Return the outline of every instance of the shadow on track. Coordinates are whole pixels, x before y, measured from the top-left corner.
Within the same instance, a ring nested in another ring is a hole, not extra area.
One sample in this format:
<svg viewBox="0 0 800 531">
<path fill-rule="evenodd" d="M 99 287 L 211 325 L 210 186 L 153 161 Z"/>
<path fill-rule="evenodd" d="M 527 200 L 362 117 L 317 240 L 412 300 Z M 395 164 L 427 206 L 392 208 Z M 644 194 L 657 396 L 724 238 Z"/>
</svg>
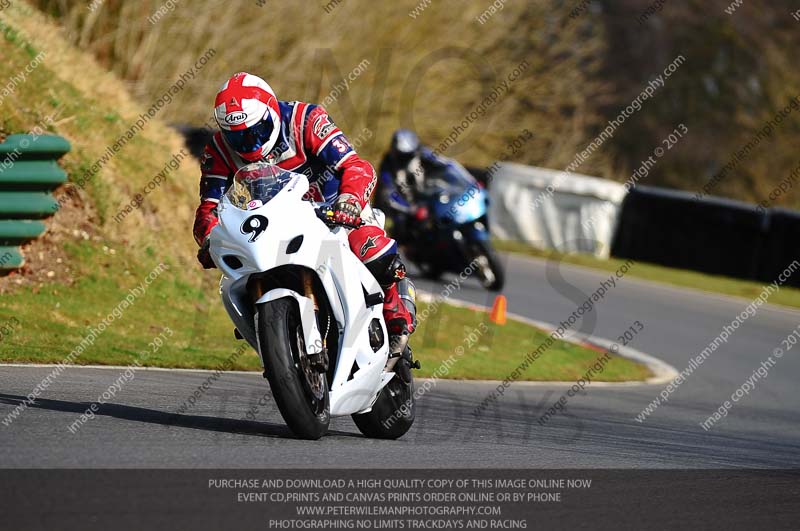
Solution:
<svg viewBox="0 0 800 531">
<path fill-rule="evenodd" d="M 99 404 L 94 415 L 112 417 L 124 420 L 184 428 L 197 429 L 208 431 L 248 435 L 271 438 L 296 439 L 286 425 L 238 419 L 173 413 L 141 407 L 110 403 Z M 41 409 L 83 415 L 91 405 L 91 402 L 76 402 L 48 399 L 37 399 L 29 409 Z M 27 400 L 24 396 L 0 393 L 0 402 L 15 407 Z M 362 438 L 361 435 L 346 432 L 330 431 L 328 435 L 344 436 Z"/>
</svg>

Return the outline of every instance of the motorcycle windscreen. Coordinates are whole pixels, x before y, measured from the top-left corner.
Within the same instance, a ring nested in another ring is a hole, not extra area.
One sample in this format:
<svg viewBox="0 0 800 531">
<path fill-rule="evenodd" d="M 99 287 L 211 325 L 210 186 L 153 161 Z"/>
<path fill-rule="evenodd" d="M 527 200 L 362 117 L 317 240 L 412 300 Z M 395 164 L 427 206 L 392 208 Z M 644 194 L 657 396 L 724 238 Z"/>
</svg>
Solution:
<svg viewBox="0 0 800 531">
<path fill-rule="evenodd" d="M 232 205 L 243 210 L 251 210 L 259 207 L 271 200 L 291 181 L 294 175 L 273 165 L 262 163 L 256 163 L 241 168 L 236 174 L 232 184 L 226 193 L 227 197 Z"/>
<path fill-rule="evenodd" d="M 486 201 L 484 196 L 485 192 L 481 192 L 474 196 L 470 196 L 456 212 L 453 220 L 457 223 L 468 223 L 479 219 L 486 214 Z"/>
<path fill-rule="evenodd" d="M 453 191 L 441 195 L 438 204 L 435 205 L 436 215 L 439 218 L 449 219 L 453 224 L 466 224 L 477 220 L 486 214 L 487 210 L 486 205 L 486 194 L 484 190 L 476 187 L 463 191 Z"/>
</svg>

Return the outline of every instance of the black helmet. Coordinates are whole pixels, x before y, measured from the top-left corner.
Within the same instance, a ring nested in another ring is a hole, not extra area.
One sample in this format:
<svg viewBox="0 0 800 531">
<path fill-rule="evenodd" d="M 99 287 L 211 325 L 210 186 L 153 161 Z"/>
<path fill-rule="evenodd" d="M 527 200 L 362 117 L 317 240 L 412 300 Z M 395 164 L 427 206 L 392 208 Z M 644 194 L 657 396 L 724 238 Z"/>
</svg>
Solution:
<svg viewBox="0 0 800 531">
<path fill-rule="evenodd" d="M 393 134 L 391 146 L 391 150 L 394 156 L 401 162 L 407 162 L 415 156 L 419 152 L 420 146 L 420 142 L 418 136 L 413 131 L 406 129 L 399 129 Z"/>
</svg>

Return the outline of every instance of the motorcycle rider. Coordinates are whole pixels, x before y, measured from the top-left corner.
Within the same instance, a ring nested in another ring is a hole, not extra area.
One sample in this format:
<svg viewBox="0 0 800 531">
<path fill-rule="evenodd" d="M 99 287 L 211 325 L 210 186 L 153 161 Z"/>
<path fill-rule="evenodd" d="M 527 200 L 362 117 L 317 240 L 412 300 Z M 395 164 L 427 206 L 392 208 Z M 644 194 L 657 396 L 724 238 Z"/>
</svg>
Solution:
<svg viewBox="0 0 800 531">
<path fill-rule="evenodd" d="M 393 134 L 390 148 L 380 165 L 381 186 L 379 192 L 379 204 L 391 217 L 394 223 L 394 230 L 401 235 L 408 235 L 408 229 L 413 221 L 421 222 L 427 219 L 429 215 L 427 208 L 416 204 L 418 196 L 425 187 L 427 177 L 431 174 L 444 169 L 448 166 L 448 161 L 421 144 L 419 138 L 413 131 L 406 129 L 399 129 Z"/>
<path fill-rule="evenodd" d="M 220 87 L 215 100 L 215 117 L 219 129 L 207 145 L 201 158 L 200 201 L 194 224 L 194 237 L 200 247 L 198 259 L 205 269 L 215 267 L 209 253 L 208 235 L 217 222 L 216 207 L 239 168 L 255 162 L 263 161 L 293 172 L 305 174 L 309 178 L 310 186 L 306 199 L 321 202 L 333 202 L 334 222 L 345 225 L 355 225 L 363 217 L 365 224 L 349 231 L 348 238 L 351 249 L 370 271 L 384 290 L 383 311 L 390 337 L 390 350 L 395 355 L 402 352 L 416 324 L 413 285 L 405 277 L 406 271 L 397 249 L 397 245 L 375 221 L 369 202 L 377 181 L 374 169 L 370 163 L 360 157 L 341 130 L 336 126 L 323 107 L 311 103 L 279 101 L 271 87 L 262 79 L 244 71 L 233 76 Z"/>
</svg>

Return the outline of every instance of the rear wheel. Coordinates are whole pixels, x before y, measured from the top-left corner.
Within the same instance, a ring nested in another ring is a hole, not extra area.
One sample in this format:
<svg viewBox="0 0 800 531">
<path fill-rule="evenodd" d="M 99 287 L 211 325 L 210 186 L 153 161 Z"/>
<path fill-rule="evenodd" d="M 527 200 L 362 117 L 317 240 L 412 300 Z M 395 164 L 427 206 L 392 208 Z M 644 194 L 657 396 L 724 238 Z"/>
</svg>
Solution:
<svg viewBox="0 0 800 531">
<path fill-rule="evenodd" d="M 411 427 L 415 418 L 415 404 L 413 380 L 410 376 L 410 370 L 407 359 L 403 358 L 398 361 L 398 365 L 406 363 L 407 384 L 398 374 L 382 389 L 370 412 L 351 415 L 358 429 L 367 437 L 382 439 L 396 439 L 404 435 Z"/>
<path fill-rule="evenodd" d="M 285 421 L 294 434 L 305 439 L 319 439 L 327 432 L 330 420 L 329 399 L 329 392 L 325 373 L 312 366 L 306 349 L 297 301 L 288 297 L 261 304 L 257 306 L 257 317 L 259 348 L 264 364 L 268 380 L 276 403 Z"/>
</svg>

